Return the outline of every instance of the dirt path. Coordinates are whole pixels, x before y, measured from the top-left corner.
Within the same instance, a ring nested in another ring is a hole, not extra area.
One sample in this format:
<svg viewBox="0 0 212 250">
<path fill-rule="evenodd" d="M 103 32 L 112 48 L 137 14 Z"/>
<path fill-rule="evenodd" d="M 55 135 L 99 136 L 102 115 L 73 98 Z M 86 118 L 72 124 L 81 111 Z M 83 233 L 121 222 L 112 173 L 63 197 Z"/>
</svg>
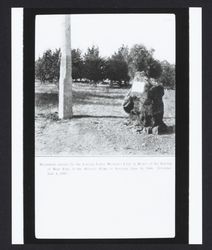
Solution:
<svg viewBox="0 0 212 250">
<path fill-rule="evenodd" d="M 122 108 L 122 102 L 127 90 L 113 89 L 108 91 L 103 87 L 91 87 L 83 88 L 78 85 L 74 89 L 74 111 L 75 117 L 70 120 L 57 120 L 57 97 L 53 90 L 49 94 L 41 91 L 36 94 L 36 115 L 35 124 L 36 138 L 35 143 L 36 151 L 36 155 L 107 155 L 158 155 L 173 155 L 175 149 L 174 144 L 175 134 L 163 135 L 152 135 L 140 134 L 135 127 L 131 127 L 127 125 L 128 121 L 128 117 Z M 171 118 L 167 117 L 167 122 L 171 122 Z"/>
</svg>

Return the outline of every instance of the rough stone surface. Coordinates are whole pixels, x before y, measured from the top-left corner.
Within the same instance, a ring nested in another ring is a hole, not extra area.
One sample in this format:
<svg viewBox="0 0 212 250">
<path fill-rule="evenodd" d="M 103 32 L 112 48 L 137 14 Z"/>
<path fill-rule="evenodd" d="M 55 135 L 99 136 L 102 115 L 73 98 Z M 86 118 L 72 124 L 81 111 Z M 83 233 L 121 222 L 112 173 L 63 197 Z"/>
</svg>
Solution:
<svg viewBox="0 0 212 250">
<path fill-rule="evenodd" d="M 125 99 L 123 105 L 125 112 L 129 113 L 130 119 L 144 128 L 143 131 L 148 134 L 159 134 L 166 133 L 167 127 L 163 121 L 164 109 L 163 97 L 164 93 L 164 88 L 160 85 L 151 80 L 144 76 L 142 72 L 138 72 L 134 79 L 132 83 L 132 87 Z M 135 83 L 136 87 L 133 87 Z"/>
</svg>

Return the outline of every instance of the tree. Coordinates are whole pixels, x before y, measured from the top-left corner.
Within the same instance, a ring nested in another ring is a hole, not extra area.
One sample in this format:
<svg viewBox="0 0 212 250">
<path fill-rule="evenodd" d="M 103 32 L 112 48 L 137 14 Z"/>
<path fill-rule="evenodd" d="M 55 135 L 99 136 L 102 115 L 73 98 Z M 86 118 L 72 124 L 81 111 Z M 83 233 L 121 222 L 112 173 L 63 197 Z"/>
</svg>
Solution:
<svg viewBox="0 0 212 250">
<path fill-rule="evenodd" d="M 87 49 L 87 53 L 84 56 L 84 77 L 88 79 L 95 82 L 102 80 L 103 80 L 104 76 L 104 74 L 105 60 L 99 56 L 99 48 L 94 46 L 91 46 L 93 47 Z"/>
<path fill-rule="evenodd" d="M 162 73 L 159 79 L 159 80 L 163 85 L 164 87 L 169 88 L 173 88 L 174 90 L 175 86 L 175 65 L 171 64 L 167 61 L 162 61 L 161 63 L 162 69 Z"/>
<path fill-rule="evenodd" d="M 162 72 L 162 69 L 159 61 L 154 59 L 153 55 L 154 51 L 154 49 L 148 50 L 144 45 L 140 44 L 136 44 L 131 48 L 128 59 L 129 70 L 129 74 L 132 79 L 134 77 L 136 72 L 138 71 L 142 72 L 143 71 L 147 77 L 149 77 L 157 79 L 159 78 Z"/>
<path fill-rule="evenodd" d="M 153 51 L 148 51 L 144 45 L 140 44 L 136 44 L 130 49 L 129 58 L 129 74 L 132 79 L 137 71 L 143 71 L 147 76 L 148 74 L 149 67 L 150 65 L 150 61 L 153 60 Z"/>
<path fill-rule="evenodd" d="M 117 81 L 121 86 L 122 81 L 126 82 L 125 83 L 125 84 L 129 81 L 128 68 L 127 59 L 127 55 L 122 52 L 125 52 L 123 46 L 122 47 L 118 49 L 118 52 L 113 54 L 107 61 L 106 68 L 106 78 L 107 78 L 112 81 Z"/>
<path fill-rule="evenodd" d="M 150 78 L 158 79 L 161 75 L 162 71 L 162 67 L 160 62 L 159 61 L 152 58 L 149 61 L 148 69 L 147 72 L 147 76 Z"/>
<path fill-rule="evenodd" d="M 81 53 L 82 52 L 78 49 L 73 49 L 72 52 L 72 78 L 76 80 L 78 79 L 82 79 L 83 77 L 83 72 L 84 66 L 83 59 Z"/>
<path fill-rule="evenodd" d="M 118 54 L 122 55 L 123 60 L 128 64 L 129 62 L 129 60 L 130 56 L 129 58 L 130 54 L 129 56 L 129 50 L 128 46 L 122 45 L 118 50 Z"/>
<path fill-rule="evenodd" d="M 35 77 L 43 83 L 47 82 L 45 81 L 52 82 L 58 82 L 59 80 L 60 62 L 61 54 L 60 49 L 55 49 L 57 50 L 53 51 L 50 49 L 48 49 L 48 50 L 44 52 L 43 56 L 38 59 L 35 63 Z"/>
<path fill-rule="evenodd" d="M 39 79 L 41 83 L 44 83 L 46 80 L 45 71 L 44 62 L 43 58 L 39 57 L 37 61 L 36 59 L 35 66 L 35 77 L 38 81 Z"/>
</svg>

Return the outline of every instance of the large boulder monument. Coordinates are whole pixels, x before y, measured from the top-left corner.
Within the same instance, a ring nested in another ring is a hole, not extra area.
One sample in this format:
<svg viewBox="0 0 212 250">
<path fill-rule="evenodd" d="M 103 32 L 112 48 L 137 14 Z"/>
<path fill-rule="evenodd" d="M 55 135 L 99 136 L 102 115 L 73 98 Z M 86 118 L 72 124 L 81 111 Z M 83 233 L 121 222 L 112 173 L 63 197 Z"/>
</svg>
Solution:
<svg viewBox="0 0 212 250">
<path fill-rule="evenodd" d="M 163 121 L 164 109 L 164 105 L 163 100 L 164 90 L 163 86 L 159 84 L 153 79 L 147 78 L 143 72 L 136 72 L 134 79 L 132 81 L 132 86 L 124 100 L 123 105 L 124 110 L 129 114 L 130 120 L 141 126 L 141 131 L 145 132 L 149 134 L 153 133 L 154 134 L 161 134 L 167 132 L 167 126 Z"/>
</svg>

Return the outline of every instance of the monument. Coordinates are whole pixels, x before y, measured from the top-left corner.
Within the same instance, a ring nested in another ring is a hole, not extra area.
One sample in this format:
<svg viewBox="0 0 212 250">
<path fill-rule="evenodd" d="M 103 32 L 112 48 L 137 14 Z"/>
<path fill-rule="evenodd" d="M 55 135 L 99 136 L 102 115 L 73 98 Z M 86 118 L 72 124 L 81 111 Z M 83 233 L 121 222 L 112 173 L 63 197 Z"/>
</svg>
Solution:
<svg viewBox="0 0 212 250">
<path fill-rule="evenodd" d="M 72 117 L 73 116 L 72 103 L 72 69 L 71 48 L 71 30 L 70 15 L 64 15 L 64 19 L 62 25 L 62 33 L 61 56 L 60 74 L 59 85 L 59 119 L 68 119 Z"/>
<path fill-rule="evenodd" d="M 164 108 L 163 100 L 162 99 L 164 94 L 164 90 L 163 86 L 158 84 L 152 79 L 147 78 L 143 72 L 137 72 L 132 82 L 132 87 L 124 100 L 123 107 L 126 112 L 130 114 L 130 119 L 135 121 L 141 126 L 143 131 L 148 133 L 148 134 L 152 133 L 157 134 L 165 133 L 167 130 L 167 125 L 163 122 Z"/>
</svg>

